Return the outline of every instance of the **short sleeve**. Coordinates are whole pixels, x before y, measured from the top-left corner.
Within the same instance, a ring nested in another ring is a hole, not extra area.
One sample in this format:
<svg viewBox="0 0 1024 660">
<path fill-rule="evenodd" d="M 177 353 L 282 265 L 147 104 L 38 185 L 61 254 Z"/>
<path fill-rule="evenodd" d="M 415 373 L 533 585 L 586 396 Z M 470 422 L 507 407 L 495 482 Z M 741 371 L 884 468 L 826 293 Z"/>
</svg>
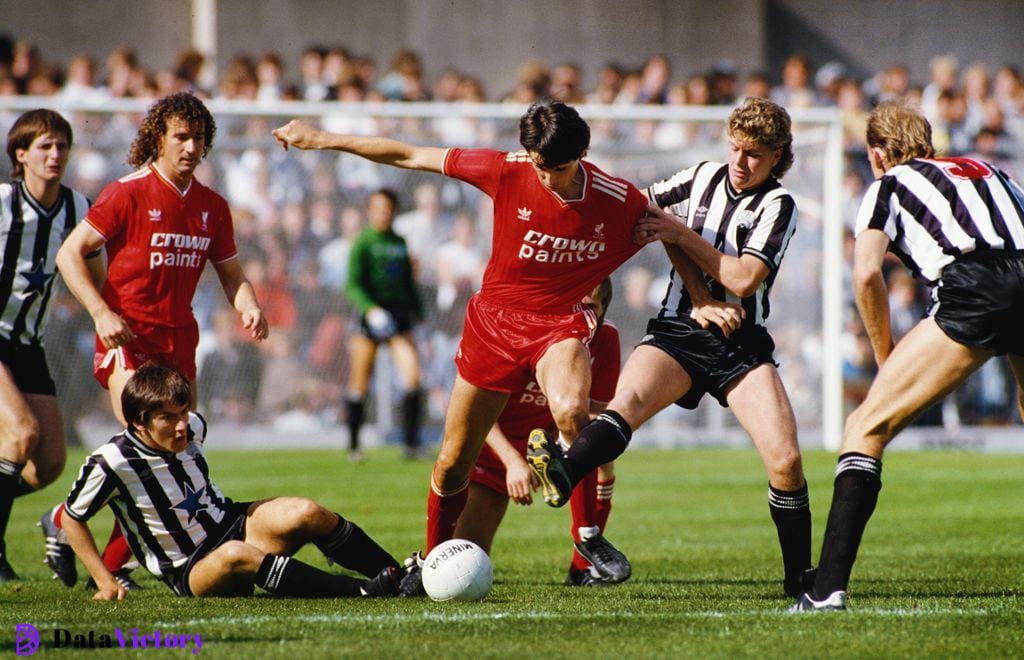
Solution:
<svg viewBox="0 0 1024 660">
<path fill-rule="evenodd" d="M 104 188 L 94 204 L 89 209 L 84 220 L 107 241 L 125 230 L 132 211 L 132 201 L 123 183 L 113 182 Z"/>
<path fill-rule="evenodd" d="M 764 210 L 755 220 L 740 250 L 740 254 L 752 254 L 765 262 L 773 272 L 778 269 L 789 241 L 796 229 L 797 215 L 796 205 L 792 197 L 787 193 L 766 204 Z"/>
<path fill-rule="evenodd" d="M 697 170 L 703 163 L 680 171 L 671 177 L 652 184 L 645 190 L 646 197 L 654 204 L 663 209 L 688 202 Z M 685 212 L 676 215 L 685 216 Z"/>
<path fill-rule="evenodd" d="M 212 238 L 209 254 L 209 260 L 215 264 L 223 262 L 237 256 L 237 249 L 234 238 L 233 222 L 230 209 L 224 200 L 220 200 L 219 211 L 221 218 L 216 224 L 216 232 Z"/>
<path fill-rule="evenodd" d="M 451 148 L 446 151 L 443 164 L 442 172 L 447 176 L 467 182 L 476 187 L 492 198 L 496 195 L 503 167 L 509 154 L 505 152 L 485 149 L 467 149 Z"/>
<path fill-rule="evenodd" d="M 112 475 L 105 459 L 101 454 L 94 453 L 81 468 L 65 504 L 67 514 L 76 520 L 86 521 L 92 517 L 107 504 L 117 490 L 117 480 Z"/>
<path fill-rule="evenodd" d="M 896 181 L 895 177 L 885 176 L 871 184 L 865 194 L 858 211 L 855 227 L 855 236 L 868 229 L 875 229 L 883 231 L 891 241 L 896 241 L 898 233 L 897 222 L 897 210 L 891 205 Z"/>
</svg>

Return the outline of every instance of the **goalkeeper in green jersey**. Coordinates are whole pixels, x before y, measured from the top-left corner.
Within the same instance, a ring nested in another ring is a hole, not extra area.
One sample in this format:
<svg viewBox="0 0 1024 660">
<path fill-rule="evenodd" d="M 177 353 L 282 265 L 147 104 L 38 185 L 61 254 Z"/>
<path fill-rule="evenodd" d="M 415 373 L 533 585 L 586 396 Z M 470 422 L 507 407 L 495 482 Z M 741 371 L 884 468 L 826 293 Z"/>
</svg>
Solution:
<svg viewBox="0 0 1024 660">
<path fill-rule="evenodd" d="M 418 436 L 423 398 L 419 358 L 411 329 L 423 316 L 423 305 L 413 275 L 413 269 L 405 240 L 393 231 L 392 226 L 397 206 L 397 195 L 391 189 L 381 189 L 370 196 L 367 206 L 368 225 L 357 238 L 351 249 L 346 288 L 347 297 L 360 314 L 360 332 L 354 333 L 349 344 L 350 364 L 346 405 L 346 414 L 350 440 L 349 456 L 355 461 L 362 458 L 359 442 L 360 431 L 365 415 L 365 403 L 378 347 L 382 342 L 387 344 L 402 379 L 403 391 L 400 409 L 406 456 L 414 459 L 420 452 Z"/>
</svg>

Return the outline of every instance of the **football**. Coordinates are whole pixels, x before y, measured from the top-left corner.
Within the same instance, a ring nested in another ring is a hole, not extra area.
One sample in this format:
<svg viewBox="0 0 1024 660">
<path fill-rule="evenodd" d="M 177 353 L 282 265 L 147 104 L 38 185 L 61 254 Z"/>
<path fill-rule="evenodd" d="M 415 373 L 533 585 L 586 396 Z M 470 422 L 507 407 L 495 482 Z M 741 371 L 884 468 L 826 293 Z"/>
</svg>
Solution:
<svg viewBox="0 0 1024 660">
<path fill-rule="evenodd" d="M 422 567 L 422 584 L 428 596 L 435 601 L 461 600 L 470 601 L 483 599 L 488 593 L 492 585 L 493 573 L 492 564 L 486 552 L 478 545 L 470 541 L 462 539 L 453 539 L 440 544 L 428 553 Z"/>
</svg>

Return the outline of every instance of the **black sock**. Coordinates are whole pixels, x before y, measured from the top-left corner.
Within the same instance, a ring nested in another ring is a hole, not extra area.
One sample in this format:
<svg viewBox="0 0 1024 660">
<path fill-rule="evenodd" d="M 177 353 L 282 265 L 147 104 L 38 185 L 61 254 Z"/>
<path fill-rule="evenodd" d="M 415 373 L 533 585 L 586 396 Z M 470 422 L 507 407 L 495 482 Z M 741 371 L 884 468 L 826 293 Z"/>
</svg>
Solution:
<svg viewBox="0 0 1024 660">
<path fill-rule="evenodd" d="M 787 583 L 799 580 L 803 572 L 811 567 L 811 514 L 809 506 L 808 490 L 806 484 L 796 491 L 785 491 L 774 488 L 769 483 L 769 505 L 771 518 L 776 526 L 783 559 L 785 579 Z"/>
<path fill-rule="evenodd" d="M 836 473 L 833 498 L 827 524 L 819 567 L 812 596 L 816 599 L 826 598 L 834 592 L 847 589 L 852 569 L 865 527 L 875 508 L 881 486 L 881 462 L 869 456 L 851 451 L 839 457 Z"/>
<path fill-rule="evenodd" d="M 360 587 L 365 581 L 347 576 L 328 573 L 288 556 L 267 554 L 257 572 L 255 583 L 273 595 L 285 597 L 340 597 L 360 595 Z"/>
<path fill-rule="evenodd" d="M 423 397 L 422 390 L 416 389 L 405 392 L 402 398 L 401 405 L 401 415 L 404 445 L 408 448 L 416 448 L 419 444 L 419 431 Z"/>
<path fill-rule="evenodd" d="M 345 404 L 346 410 L 346 423 L 349 433 L 350 444 L 349 447 L 351 451 L 359 448 L 359 437 L 361 426 L 363 425 L 365 413 L 365 398 L 346 398 Z"/>
<path fill-rule="evenodd" d="M 0 459 L 0 555 L 4 554 L 6 550 L 4 539 L 12 508 L 14 498 L 22 494 L 25 486 L 20 474 L 25 465 L 4 459 Z"/>
<path fill-rule="evenodd" d="M 337 527 L 329 536 L 316 544 L 323 554 L 342 567 L 358 572 L 372 579 L 386 566 L 400 567 L 399 563 L 370 537 L 357 525 L 338 515 L 339 522 Z"/>
<path fill-rule="evenodd" d="M 631 438 L 632 430 L 620 414 L 612 410 L 606 410 L 585 426 L 565 454 L 565 465 L 573 481 L 573 486 L 592 470 L 613 460 L 624 452 Z"/>
</svg>

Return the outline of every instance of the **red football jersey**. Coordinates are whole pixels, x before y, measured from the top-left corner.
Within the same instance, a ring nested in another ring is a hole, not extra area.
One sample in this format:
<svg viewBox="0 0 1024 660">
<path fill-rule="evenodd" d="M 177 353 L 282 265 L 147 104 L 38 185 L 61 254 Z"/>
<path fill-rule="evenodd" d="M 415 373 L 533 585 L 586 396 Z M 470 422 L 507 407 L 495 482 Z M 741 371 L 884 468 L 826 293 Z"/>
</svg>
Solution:
<svg viewBox="0 0 1024 660">
<path fill-rule="evenodd" d="M 107 280 L 102 291 L 103 298 L 114 311 L 126 318 L 153 325 L 175 327 L 189 325 L 193 320 L 191 304 L 201 273 L 208 259 L 216 264 L 237 256 L 230 213 L 226 200 L 194 179 L 183 194 L 151 165 L 105 187 L 84 220 L 105 239 L 108 262 Z"/>
<path fill-rule="evenodd" d="M 528 435 L 535 428 L 552 428 L 554 424 L 546 399 L 535 381 L 531 381 L 524 390 L 511 395 L 497 423 L 512 445 L 525 455 Z M 619 332 L 615 326 L 605 321 L 598 329 L 590 345 L 592 381 L 590 395 L 592 401 L 606 404 L 613 398 L 621 366 L 620 343 Z M 503 467 L 501 461 L 491 449 L 484 445 L 477 463 L 487 466 Z"/>
<path fill-rule="evenodd" d="M 444 156 L 443 174 L 471 183 L 492 198 L 494 207 L 494 226 L 491 257 L 484 273 L 481 295 L 491 303 L 537 312 L 567 314 L 607 276 L 640 249 L 632 240 L 633 226 L 645 214 L 647 198 L 629 182 L 607 175 L 589 162 L 581 161 L 584 183 L 580 200 L 564 200 L 541 184 L 525 151 L 510 153 L 481 149 L 449 149 Z"/>
</svg>

